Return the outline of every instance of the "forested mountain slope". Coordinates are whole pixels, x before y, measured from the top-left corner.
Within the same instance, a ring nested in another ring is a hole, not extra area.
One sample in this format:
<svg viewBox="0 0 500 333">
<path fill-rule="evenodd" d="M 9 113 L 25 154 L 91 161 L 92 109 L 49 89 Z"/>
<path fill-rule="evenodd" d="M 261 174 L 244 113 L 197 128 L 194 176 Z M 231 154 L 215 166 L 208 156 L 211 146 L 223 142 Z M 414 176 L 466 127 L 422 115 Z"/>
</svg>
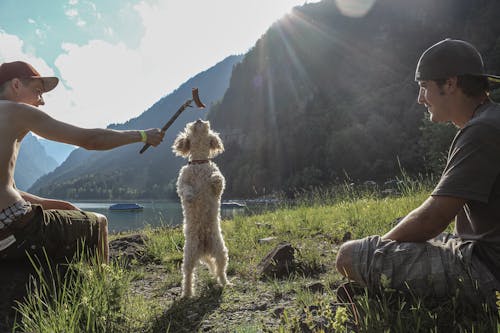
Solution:
<svg viewBox="0 0 500 333">
<path fill-rule="evenodd" d="M 500 74 L 500 21 L 496 17 L 500 10 L 500 2 L 493 0 L 472 1 L 468 0 L 379 0 L 366 16 L 357 18 L 342 16 L 332 0 L 326 0 L 297 8 L 270 28 L 234 69 L 230 85 L 222 101 L 211 109 L 208 118 L 223 135 L 227 151 L 217 159 L 227 179 L 227 194 L 234 196 L 251 196 L 267 194 L 277 190 L 289 190 L 333 183 L 347 178 L 358 181 L 371 179 L 383 181 L 400 174 L 399 162 L 408 173 L 437 172 L 454 129 L 449 127 L 437 127 L 424 121 L 426 109 L 416 103 L 418 87 L 414 80 L 414 70 L 419 56 L 430 45 L 447 37 L 464 39 L 474 43 L 483 55 L 487 68 Z"/>
</svg>

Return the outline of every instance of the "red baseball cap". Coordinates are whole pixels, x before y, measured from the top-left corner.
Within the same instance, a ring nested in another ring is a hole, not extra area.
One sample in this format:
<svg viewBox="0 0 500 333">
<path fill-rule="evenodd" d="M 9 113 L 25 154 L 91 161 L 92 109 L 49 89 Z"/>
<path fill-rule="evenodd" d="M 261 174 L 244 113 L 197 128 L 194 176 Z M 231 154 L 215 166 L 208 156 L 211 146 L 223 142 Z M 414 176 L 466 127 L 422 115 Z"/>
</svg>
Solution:
<svg viewBox="0 0 500 333">
<path fill-rule="evenodd" d="M 50 91 L 56 87 L 59 81 L 58 77 L 42 77 L 34 68 L 34 67 L 27 63 L 22 61 L 16 61 L 12 62 L 4 63 L 0 66 L 0 86 L 6 82 L 11 80 L 15 78 L 22 79 L 26 79 L 30 78 L 37 79 L 41 79 L 43 83 L 44 88 L 44 92 Z"/>
</svg>

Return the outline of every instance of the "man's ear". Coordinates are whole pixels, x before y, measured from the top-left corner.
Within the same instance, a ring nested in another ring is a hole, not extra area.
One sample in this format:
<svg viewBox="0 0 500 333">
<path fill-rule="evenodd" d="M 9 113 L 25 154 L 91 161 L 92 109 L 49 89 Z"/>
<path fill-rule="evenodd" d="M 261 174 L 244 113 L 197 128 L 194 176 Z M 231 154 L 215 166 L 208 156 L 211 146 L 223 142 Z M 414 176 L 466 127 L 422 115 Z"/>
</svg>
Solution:
<svg viewBox="0 0 500 333">
<path fill-rule="evenodd" d="M 12 89 L 16 94 L 17 96 L 17 92 L 21 87 L 23 85 L 20 79 L 16 78 L 15 78 L 10 81 L 10 85 Z"/>
</svg>

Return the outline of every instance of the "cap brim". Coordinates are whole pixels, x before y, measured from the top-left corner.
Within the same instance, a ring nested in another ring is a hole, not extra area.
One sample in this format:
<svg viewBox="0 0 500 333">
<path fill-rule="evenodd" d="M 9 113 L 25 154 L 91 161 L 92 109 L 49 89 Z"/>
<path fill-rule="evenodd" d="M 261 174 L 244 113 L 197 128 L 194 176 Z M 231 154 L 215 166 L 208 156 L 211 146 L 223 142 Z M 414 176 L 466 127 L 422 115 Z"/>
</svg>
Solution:
<svg viewBox="0 0 500 333">
<path fill-rule="evenodd" d="M 496 75 L 491 75 L 487 74 L 486 76 L 488 79 L 490 81 L 494 83 L 500 83 L 500 76 Z"/>
<path fill-rule="evenodd" d="M 48 92 L 52 90 L 58 85 L 59 79 L 56 77 L 40 77 L 40 78 L 43 82 L 44 88 L 44 92 Z"/>
</svg>

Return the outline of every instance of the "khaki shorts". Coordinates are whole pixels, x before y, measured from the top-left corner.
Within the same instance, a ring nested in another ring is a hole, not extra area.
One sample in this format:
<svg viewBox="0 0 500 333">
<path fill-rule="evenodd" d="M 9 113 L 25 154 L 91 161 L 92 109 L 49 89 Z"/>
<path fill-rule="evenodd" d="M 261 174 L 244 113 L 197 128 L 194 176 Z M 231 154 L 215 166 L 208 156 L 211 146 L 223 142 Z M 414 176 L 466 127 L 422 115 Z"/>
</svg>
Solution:
<svg viewBox="0 0 500 333">
<path fill-rule="evenodd" d="M 405 292 L 410 291 L 414 296 L 449 297 L 459 294 L 469 302 L 477 303 L 485 300 L 489 303 L 495 301 L 495 290 L 499 290 L 499 284 L 491 273 L 473 254 L 474 241 L 463 240 L 451 234 L 444 233 L 427 242 L 419 243 L 399 242 L 388 240 L 383 240 L 378 236 L 372 236 L 359 240 L 354 241 L 354 250 L 351 254 L 353 262 L 352 268 L 355 279 L 361 279 L 369 289 L 376 290 L 381 287 L 391 288 Z"/>
<path fill-rule="evenodd" d="M 26 214 L 18 218 L 6 229 L 11 235 L 9 239 L 15 238 L 15 241 L 9 246 L 0 252 L 0 260 L 18 259 L 26 256 L 26 252 L 32 255 L 44 256 L 43 250 L 44 248 L 49 258 L 57 259 L 70 258 L 82 248 L 81 245 L 84 244 L 86 248 L 93 252 L 97 249 L 99 237 L 99 223 L 96 215 L 92 213 L 73 210 L 43 210 L 40 205 L 33 204 Z"/>
</svg>

